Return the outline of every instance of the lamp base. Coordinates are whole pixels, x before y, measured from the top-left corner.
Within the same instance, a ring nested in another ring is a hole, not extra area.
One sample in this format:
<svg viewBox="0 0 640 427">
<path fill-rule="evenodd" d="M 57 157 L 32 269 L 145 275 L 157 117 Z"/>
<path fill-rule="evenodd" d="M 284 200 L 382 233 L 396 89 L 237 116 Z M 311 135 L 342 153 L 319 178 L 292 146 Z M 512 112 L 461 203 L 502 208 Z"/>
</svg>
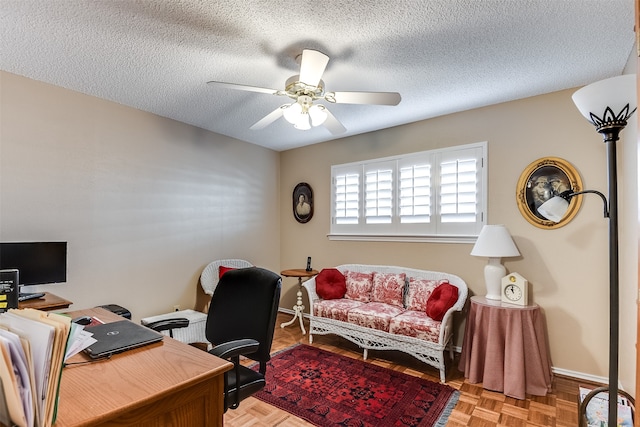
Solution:
<svg viewBox="0 0 640 427">
<path fill-rule="evenodd" d="M 484 271 L 485 283 L 487 290 L 485 297 L 490 300 L 501 300 L 501 280 L 506 274 L 506 269 L 501 263 L 501 257 L 490 257 Z"/>
</svg>

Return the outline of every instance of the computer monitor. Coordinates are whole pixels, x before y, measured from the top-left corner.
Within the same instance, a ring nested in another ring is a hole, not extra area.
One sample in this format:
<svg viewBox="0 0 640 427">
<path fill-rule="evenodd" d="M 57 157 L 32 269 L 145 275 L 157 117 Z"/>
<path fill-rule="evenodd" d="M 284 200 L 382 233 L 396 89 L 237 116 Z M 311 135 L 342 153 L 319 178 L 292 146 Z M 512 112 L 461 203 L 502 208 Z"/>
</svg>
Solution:
<svg viewBox="0 0 640 427">
<path fill-rule="evenodd" d="M 19 281 L 21 286 L 30 285 L 61 283 L 66 282 L 67 278 L 67 242 L 0 242 L 0 270 L 7 269 L 19 269 Z"/>
</svg>

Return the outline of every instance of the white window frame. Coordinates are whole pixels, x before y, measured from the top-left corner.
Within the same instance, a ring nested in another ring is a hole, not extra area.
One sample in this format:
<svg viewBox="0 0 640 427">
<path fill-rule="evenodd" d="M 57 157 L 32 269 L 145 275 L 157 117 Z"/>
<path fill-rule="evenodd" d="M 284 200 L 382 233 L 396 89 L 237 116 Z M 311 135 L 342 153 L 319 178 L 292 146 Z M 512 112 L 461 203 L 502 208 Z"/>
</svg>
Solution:
<svg viewBox="0 0 640 427">
<path fill-rule="evenodd" d="M 465 243 L 474 242 L 486 222 L 487 192 L 487 142 L 477 143 L 331 166 L 331 195 L 330 230 L 328 237 L 332 240 L 399 241 L 415 241 Z M 347 175 L 350 179 L 349 191 L 343 184 L 338 190 L 336 183 L 344 184 L 345 180 L 337 181 Z M 441 212 L 445 203 L 451 214 Z M 347 205 L 351 208 L 346 218 L 344 209 Z M 404 175 L 404 187 L 401 187 L 401 170 Z M 402 203 L 400 197 L 403 188 L 405 197 Z M 401 215 L 401 203 L 404 208 L 405 215 Z M 338 213 L 336 203 L 340 203 L 340 213 Z M 442 168 L 448 161 L 450 166 Z M 471 171 L 475 165 L 475 174 Z"/>
</svg>

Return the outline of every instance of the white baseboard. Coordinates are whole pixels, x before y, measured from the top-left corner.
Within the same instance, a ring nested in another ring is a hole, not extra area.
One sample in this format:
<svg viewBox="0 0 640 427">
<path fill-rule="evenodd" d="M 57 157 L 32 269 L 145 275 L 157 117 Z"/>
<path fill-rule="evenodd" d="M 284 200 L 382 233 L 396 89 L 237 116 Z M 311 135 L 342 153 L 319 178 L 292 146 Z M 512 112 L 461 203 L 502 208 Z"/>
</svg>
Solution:
<svg viewBox="0 0 640 427">
<path fill-rule="evenodd" d="M 597 376 L 576 371 L 569 370 L 560 368 L 552 367 L 552 373 L 563 376 L 579 380 L 603 384 L 608 384 L 608 377 Z M 278 311 L 286 314 L 294 315 L 295 313 L 292 309 L 280 308 L 279 307 Z M 461 353 L 462 349 L 461 346 L 454 346 L 454 351 L 457 353 Z M 304 318 L 308 318 L 308 314 L 304 314 Z M 619 383 L 619 388 L 622 389 L 621 385 Z"/>
<path fill-rule="evenodd" d="M 595 383 L 606 384 L 608 383 L 608 378 L 606 377 L 597 376 L 580 372 L 559 368 L 552 367 L 552 373 L 563 376 Z M 621 386 L 619 383 L 619 389 Z"/>
</svg>

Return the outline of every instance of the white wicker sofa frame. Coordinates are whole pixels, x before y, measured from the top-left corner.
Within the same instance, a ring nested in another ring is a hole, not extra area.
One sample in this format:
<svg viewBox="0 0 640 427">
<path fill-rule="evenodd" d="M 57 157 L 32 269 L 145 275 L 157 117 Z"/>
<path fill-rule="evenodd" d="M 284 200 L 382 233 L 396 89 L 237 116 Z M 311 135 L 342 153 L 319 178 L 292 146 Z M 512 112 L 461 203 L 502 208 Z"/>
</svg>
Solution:
<svg viewBox="0 0 640 427">
<path fill-rule="evenodd" d="M 322 300 L 316 292 L 315 277 L 310 279 L 303 284 L 309 294 L 310 308 L 310 319 L 309 342 L 313 343 L 313 335 L 336 334 L 354 343 L 363 349 L 363 358 L 367 360 L 368 350 L 397 350 L 407 353 L 439 370 L 441 383 L 446 381 L 445 360 L 445 349 L 450 344 L 450 354 L 453 359 L 453 349 L 451 341 L 453 334 L 453 312 L 462 311 L 466 302 L 468 291 L 466 283 L 458 276 L 446 273 L 393 266 L 375 265 L 347 264 L 334 267 L 341 272 L 350 271 L 366 273 L 405 273 L 408 281 L 409 277 L 431 280 L 446 280 L 458 288 L 458 298 L 456 302 L 445 314 L 441 322 L 438 341 L 433 342 L 418 338 L 394 334 L 384 331 L 353 324 L 348 322 L 321 317 L 314 315 L 314 304 Z"/>
</svg>

